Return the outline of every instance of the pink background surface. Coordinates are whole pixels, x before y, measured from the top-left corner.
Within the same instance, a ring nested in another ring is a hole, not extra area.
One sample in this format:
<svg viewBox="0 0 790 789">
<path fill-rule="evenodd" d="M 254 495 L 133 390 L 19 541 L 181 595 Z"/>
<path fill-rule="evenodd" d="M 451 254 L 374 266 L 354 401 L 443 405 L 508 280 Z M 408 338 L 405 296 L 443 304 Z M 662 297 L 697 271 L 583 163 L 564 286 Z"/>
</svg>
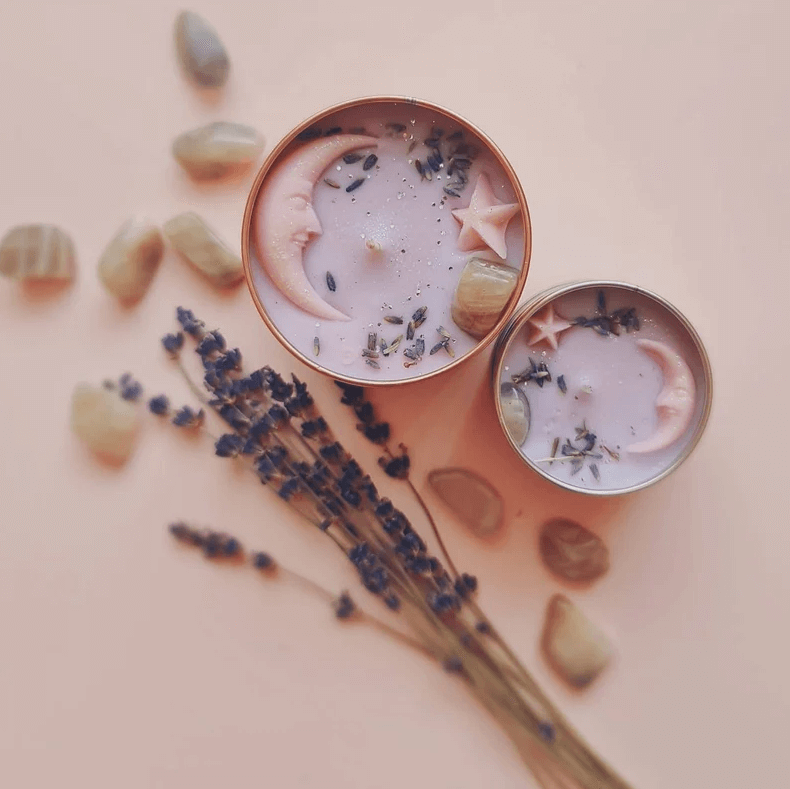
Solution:
<svg viewBox="0 0 790 789">
<path fill-rule="evenodd" d="M 74 383 L 133 370 L 151 390 L 187 395 L 157 347 L 178 302 L 192 307 L 242 347 L 249 362 L 291 369 L 290 360 L 263 327 L 244 288 L 220 297 L 169 252 L 145 302 L 133 311 L 119 311 L 94 276 L 97 257 L 122 221 L 140 210 L 161 221 L 182 210 L 196 209 L 236 244 L 248 183 L 197 189 L 178 170 L 168 153 L 171 139 L 184 130 L 219 118 L 251 123 L 273 143 L 304 117 L 336 101 L 372 93 L 403 93 L 439 102 L 477 123 L 499 144 L 521 177 L 534 221 L 534 251 L 527 293 L 580 277 L 620 278 L 652 288 L 674 302 L 698 326 L 712 358 L 716 388 L 709 430 L 689 462 L 662 484 L 621 502 L 591 501 L 553 489 L 521 469 L 485 409 L 486 358 L 435 381 L 375 396 L 412 452 L 419 484 L 432 466 L 467 464 L 497 482 L 507 499 L 507 531 L 496 544 L 482 545 L 444 514 L 444 535 L 460 564 L 480 576 L 484 607 L 572 720 L 639 789 L 783 786 L 790 713 L 787 664 L 790 587 L 786 457 L 788 244 L 787 6 L 780 2 L 426 3 L 200 3 L 230 49 L 234 70 L 222 102 L 209 105 L 187 86 L 174 64 L 171 29 L 177 5 L 166 0 L 127 2 L 25 2 L 0 10 L 2 226 L 48 220 L 71 231 L 81 270 L 75 287 L 50 298 L 32 297 L 10 282 L 0 282 L 3 427 L 0 574 L 0 775 L 8 787 L 200 787 L 265 785 L 287 787 L 532 786 L 507 740 L 454 679 L 364 627 L 340 627 L 324 607 L 301 590 L 209 564 L 173 546 L 163 527 L 177 517 L 225 528 L 336 589 L 354 581 L 325 539 L 296 522 L 284 506 L 193 442 L 149 420 L 132 461 L 120 473 L 98 465 L 68 432 L 68 403 Z M 555 681 L 536 650 L 546 600 L 560 588 L 536 561 L 536 526 L 548 515 L 575 516 L 604 535 L 612 551 L 612 572 L 588 592 L 570 594 L 612 636 L 619 657 L 589 693 L 572 696 Z M 317 398 L 368 468 L 375 462 L 327 383 L 306 374 Z"/>
</svg>

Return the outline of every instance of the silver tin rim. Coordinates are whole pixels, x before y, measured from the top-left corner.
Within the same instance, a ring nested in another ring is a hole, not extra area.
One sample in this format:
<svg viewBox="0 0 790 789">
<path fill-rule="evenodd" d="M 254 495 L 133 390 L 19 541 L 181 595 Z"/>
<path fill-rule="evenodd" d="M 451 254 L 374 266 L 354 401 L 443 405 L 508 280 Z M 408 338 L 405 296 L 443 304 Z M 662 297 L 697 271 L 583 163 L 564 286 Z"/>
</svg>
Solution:
<svg viewBox="0 0 790 789">
<path fill-rule="evenodd" d="M 542 477 L 560 488 L 576 493 L 600 497 L 618 496 L 633 493 L 651 486 L 668 476 L 688 458 L 699 442 L 708 422 L 712 406 L 713 388 L 712 370 L 709 357 L 700 336 L 692 324 L 680 310 L 663 297 L 650 290 L 617 280 L 582 280 L 555 286 L 536 294 L 514 313 L 497 340 L 493 352 L 491 370 L 492 393 L 500 427 L 512 449 L 524 464 Z M 523 327 L 528 318 L 555 299 L 572 292 L 590 288 L 604 288 L 608 287 L 624 289 L 651 299 L 666 309 L 677 319 L 692 341 L 700 356 L 705 387 L 705 398 L 696 429 L 681 454 L 662 472 L 642 483 L 624 488 L 605 490 L 581 488 L 552 476 L 522 453 L 505 427 L 500 398 L 500 382 L 505 353 L 510 342 Z"/>
</svg>

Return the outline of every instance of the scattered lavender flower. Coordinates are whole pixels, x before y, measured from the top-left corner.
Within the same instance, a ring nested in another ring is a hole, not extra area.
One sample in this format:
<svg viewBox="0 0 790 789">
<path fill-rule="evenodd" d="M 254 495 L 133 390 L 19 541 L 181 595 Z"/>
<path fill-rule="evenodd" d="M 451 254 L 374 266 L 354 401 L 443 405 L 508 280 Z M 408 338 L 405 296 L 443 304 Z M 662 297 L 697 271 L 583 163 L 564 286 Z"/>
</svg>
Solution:
<svg viewBox="0 0 790 789">
<path fill-rule="evenodd" d="M 272 570 L 275 566 L 274 561 L 270 555 L 264 552 L 256 552 L 251 559 L 254 567 L 259 570 Z"/>
<path fill-rule="evenodd" d="M 203 423 L 205 414 L 202 409 L 195 411 L 190 407 L 186 405 L 179 409 L 173 418 L 172 423 L 179 427 L 193 428 L 198 427 Z"/>
<path fill-rule="evenodd" d="M 169 399 L 164 395 L 159 395 L 150 399 L 148 405 L 150 411 L 154 414 L 160 416 L 166 415 L 169 411 Z"/>
<path fill-rule="evenodd" d="M 357 608 L 348 593 L 344 592 L 340 596 L 336 602 L 335 607 L 335 611 L 337 618 L 342 619 L 350 618 L 354 613 Z"/>
<path fill-rule="evenodd" d="M 119 380 L 120 396 L 124 399 L 130 401 L 137 401 L 142 395 L 143 389 L 140 383 L 133 379 L 129 373 L 126 373 L 121 376 Z"/>
<path fill-rule="evenodd" d="M 178 355 L 184 343 L 184 334 L 181 332 L 176 332 L 178 333 L 165 335 L 162 339 L 162 344 L 165 350 L 170 354 L 174 356 Z"/>
</svg>

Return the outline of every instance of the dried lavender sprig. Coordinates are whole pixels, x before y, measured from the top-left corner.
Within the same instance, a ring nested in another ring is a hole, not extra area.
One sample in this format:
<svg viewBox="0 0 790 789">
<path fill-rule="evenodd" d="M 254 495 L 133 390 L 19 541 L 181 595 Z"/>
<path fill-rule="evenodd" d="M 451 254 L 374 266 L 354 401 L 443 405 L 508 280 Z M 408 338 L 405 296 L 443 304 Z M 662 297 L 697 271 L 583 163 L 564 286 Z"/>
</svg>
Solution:
<svg viewBox="0 0 790 789">
<path fill-rule="evenodd" d="M 200 548 L 206 558 L 214 560 L 231 559 L 243 562 L 253 568 L 270 576 L 284 576 L 304 587 L 331 604 L 337 618 L 342 620 L 353 619 L 369 624 L 433 659 L 438 660 L 438 656 L 407 634 L 392 627 L 360 607 L 346 590 L 336 595 L 310 578 L 277 562 L 266 552 L 258 551 L 247 553 L 239 540 L 228 534 L 208 529 L 197 529 L 184 522 L 175 522 L 168 527 L 170 533 L 178 541 L 188 546 Z"/>
<path fill-rule="evenodd" d="M 379 458 L 379 463 L 388 476 L 406 481 L 424 512 L 444 558 L 453 575 L 457 577 L 459 573 L 444 543 L 434 518 L 422 496 L 409 478 L 410 460 L 405 447 L 401 444 L 399 454 L 393 453 L 387 443 L 390 431 L 389 423 L 377 423 L 381 425 L 386 425 L 386 430 L 379 434 L 368 430 L 364 431 L 367 438 L 374 443 L 383 445 L 385 454 Z M 334 381 L 342 391 L 341 403 L 352 406 L 357 414 L 364 413 L 368 416 L 367 423 L 375 425 L 373 405 L 365 397 L 364 389 L 360 386 Z M 415 315 L 421 313 L 422 307 Z"/>
<path fill-rule="evenodd" d="M 214 394 L 218 394 L 218 386 L 221 381 L 221 376 L 217 376 L 217 371 L 211 367 L 216 355 L 224 350 L 224 340 L 218 340 L 215 333 L 207 333 L 198 328 L 191 333 L 199 342 L 197 351 L 210 371 L 205 383 Z M 292 385 L 286 384 L 271 371 L 265 368 L 263 380 L 269 383 L 272 396 L 285 402 L 293 391 Z M 288 499 L 296 490 L 293 478 L 285 481 L 279 492 L 282 497 Z M 222 405 L 222 398 L 216 398 L 208 403 L 218 409 L 221 416 L 227 420 L 229 416 L 228 411 L 229 404 Z M 224 441 L 220 449 L 220 454 L 225 456 L 234 454 L 239 442 Z M 238 416 L 231 414 L 230 423 L 235 430 L 245 427 L 244 423 L 239 424 Z M 240 362 L 240 354 L 236 352 L 232 360 L 231 369 L 237 368 Z M 384 600 L 391 608 L 397 599 L 388 594 Z M 354 490 L 341 490 L 347 499 Z M 311 400 L 301 405 L 307 407 L 313 404 Z M 329 445 L 324 449 L 333 449 L 335 445 Z M 287 420 L 287 415 L 281 410 L 283 418 Z M 351 504 L 359 503 L 352 499 Z M 229 446 L 232 451 L 225 451 Z M 370 579 L 366 585 L 371 586 Z M 378 582 L 374 586 L 382 586 Z M 181 370 L 186 374 L 182 365 Z M 377 590 L 383 592 L 384 588 Z M 283 495 L 284 490 L 288 495 Z M 363 576 L 363 582 L 367 581 Z"/>
<path fill-rule="evenodd" d="M 198 351 L 204 359 L 207 356 L 221 352 L 224 348 L 224 340 L 217 340 L 216 333 L 205 333 L 199 328 L 196 330 L 193 329 L 192 333 L 195 338 L 200 340 Z M 284 384 L 281 379 L 278 381 L 276 375 L 271 372 L 265 370 L 272 380 L 269 382 L 277 385 L 273 389 L 273 395 L 278 397 L 278 390 L 279 395 L 278 399 L 283 400 L 287 399 L 289 384 Z M 364 574 L 361 576 L 364 583 L 370 588 L 371 584 L 376 588 L 376 591 L 384 591 L 377 588 L 381 585 L 375 577 L 376 576 L 365 578 Z M 384 599 L 390 607 L 394 607 L 393 603 L 398 605 L 397 599 L 391 595 L 387 595 Z M 447 596 L 435 595 L 429 601 L 432 606 L 437 600 L 440 604 Z M 240 360 L 240 356 L 237 351 L 230 366 L 233 368 L 237 367 Z M 217 385 L 207 378 L 206 383 L 211 387 Z M 423 557 L 417 557 L 423 563 L 427 560 Z M 225 455 L 229 453 L 223 451 L 219 454 Z M 222 417 L 226 417 L 228 415 L 221 412 Z M 406 581 L 411 583 L 410 579 L 406 577 Z M 410 571 L 415 568 L 409 567 Z M 354 491 L 345 491 L 348 493 Z"/>
<path fill-rule="evenodd" d="M 526 704 L 508 683 L 513 669 L 499 667 L 479 644 L 475 644 L 475 651 L 467 655 L 466 662 L 461 664 L 461 674 L 480 699 L 490 708 L 492 703 L 505 714 L 512 717 L 520 726 L 528 725 L 522 733 L 541 742 L 546 739 L 541 733 L 541 726 L 545 727 L 548 716 L 558 735 L 551 748 L 544 750 L 585 787 L 626 787 L 581 741 L 550 702 L 542 703 L 543 694 L 536 688 L 531 704 L 537 703 L 541 711 L 537 711 Z M 444 654 L 448 654 L 447 660 L 453 660 L 452 644 L 460 634 L 454 629 L 460 622 L 453 612 L 450 620 L 440 620 L 448 630 L 428 631 L 417 629 L 423 639 L 430 643 L 432 638 L 438 638 L 437 646 Z M 221 397 L 212 405 L 234 429 L 247 428 L 249 420 L 235 408 L 222 413 L 229 405 Z M 183 311 L 185 320 L 182 324 L 186 332 L 199 339 L 205 334 L 203 323 L 196 321 L 189 311 Z M 236 351 L 222 354 L 219 370 L 237 370 L 240 364 L 240 354 Z M 330 444 L 331 436 L 323 440 L 322 450 L 335 445 L 335 464 L 348 455 L 337 442 Z M 486 626 L 480 630 L 497 636 L 486 619 L 478 623 Z M 534 683 L 515 658 L 515 664 L 530 682 Z M 424 613 L 419 596 L 414 601 L 419 613 Z M 458 643 L 462 646 L 469 633 L 461 632 Z M 498 715 L 498 719 L 507 727 L 506 722 Z M 449 636 L 453 639 L 452 643 L 446 640 Z M 519 684 L 525 684 L 522 676 Z"/>
<path fill-rule="evenodd" d="M 202 338 L 198 349 L 202 356 L 216 353 L 224 348 L 224 341 L 218 341 L 215 336 L 211 336 Z M 278 384 L 278 380 L 272 373 L 273 378 L 273 382 L 277 384 L 276 390 L 280 390 L 278 399 L 285 400 L 289 392 L 287 390 L 290 385 L 286 385 L 280 380 Z M 191 333 L 197 338 L 201 338 L 201 332 L 199 329 Z M 447 598 L 438 594 L 435 600 L 441 602 Z M 234 368 L 239 360 L 237 354 L 233 361 Z M 274 396 L 278 396 L 277 391 L 273 391 Z M 211 381 L 207 380 L 207 385 L 211 385 Z M 286 389 L 284 393 L 282 389 Z M 223 416 L 228 416 L 224 413 Z"/>
<path fill-rule="evenodd" d="M 395 456 L 389 447 L 385 442 L 384 447 L 385 454 L 378 461 L 389 476 L 405 480 L 422 509 L 427 519 L 445 560 L 453 575 L 458 579 L 459 573 L 445 544 L 435 519 L 427 503 L 409 477 L 410 460 L 404 446 L 400 445 L 402 454 Z M 535 695 L 545 704 L 548 700 L 504 639 L 493 626 L 480 607 L 473 601 L 468 602 L 481 623 L 485 625 L 486 633 L 499 648 L 505 657 L 511 664 L 520 681 L 529 692 Z M 351 406 L 357 414 L 364 413 L 369 421 L 373 422 L 375 414 L 373 406 L 365 397 L 365 390 L 360 386 L 334 381 L 343 393 L 341 403 Z M 539 367 L 535 366 L 535 372 L 541 371 Z"/>
</svg>

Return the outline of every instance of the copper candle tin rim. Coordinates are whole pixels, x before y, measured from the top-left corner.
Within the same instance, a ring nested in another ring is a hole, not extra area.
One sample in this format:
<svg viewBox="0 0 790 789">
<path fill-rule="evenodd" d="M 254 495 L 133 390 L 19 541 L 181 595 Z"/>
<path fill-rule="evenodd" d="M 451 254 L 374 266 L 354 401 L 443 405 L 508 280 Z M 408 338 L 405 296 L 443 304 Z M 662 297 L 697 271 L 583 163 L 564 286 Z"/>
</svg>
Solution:
<svg viewBox="0 0 790 789">
<path fill-rule="evenodd" d="M 447 372 L 480 353 L 496 339 L 513 313 L 523 292 L 529 269 L 532 247 L 532 228 L 526 197 L 515 170 L 496 144 L 474 124 L 457 114 L 435 103 L 411 97 L 392 95 L 378 95 L 348 100 L 331 106 L 312 115 L 284 136 L 264 160 L 251 187 L 245 207 L 241 233 L 241 253 L 246 284 L 256 308 L 269 330 L 286 350 L 314 371 L 339 381 L 366 387 L 384 387 L 415 383 Z M 348 376 L 323 366 L 294 347 L 272 321 L 259 296 L 252 277 L 251 236 L 254 209 L 262 183 L 269 171 L 285 149 L 293 142 L 297 135 L 329 115 L 358 106 L 385 103 L 400 103 L 434 111 L 458 123 L 478 137 L 490 150 L 504 170 L 512 185 L 523 217 L 524 231 L 523 259 L 514 291 L 491 331 L 468 352 L 442 367 L 432 371 L 404 379 L 370 379 Z"/>
<path fill-rule="evenodd" d="M 651 486 L 668 476 L 688 458 L 700 440 L 707 424 L 712 406 L 713 388 L 712 370 L 709 357 L 699 334 L 683 313 L 666 299 L 652 291 L 629 283 L 613 280 L 582 280 L 554 286 L 535 295 L 513 314 L 509 322 L 497 340 L 492 358 L 492 390 L 499 424 L 510 446 L 525 465 L 556 486 L 575 493 L 603 497 L 630 494 Z M 623 488 L 604 490 L 583 488 L 552 476 L 520 451 L 505 426 L 500 397 L 500 384 L 505 352 L 514 336 L 522 329 L 528 318 L 561 296 L 588 288 L 620 288 L 652 299 L 675 317 L 691 339 L 700 357 L 705 388 L 705 397 L 696 429 L 684 449 L 667 468 L 644 482 Z"/>
</svg>

